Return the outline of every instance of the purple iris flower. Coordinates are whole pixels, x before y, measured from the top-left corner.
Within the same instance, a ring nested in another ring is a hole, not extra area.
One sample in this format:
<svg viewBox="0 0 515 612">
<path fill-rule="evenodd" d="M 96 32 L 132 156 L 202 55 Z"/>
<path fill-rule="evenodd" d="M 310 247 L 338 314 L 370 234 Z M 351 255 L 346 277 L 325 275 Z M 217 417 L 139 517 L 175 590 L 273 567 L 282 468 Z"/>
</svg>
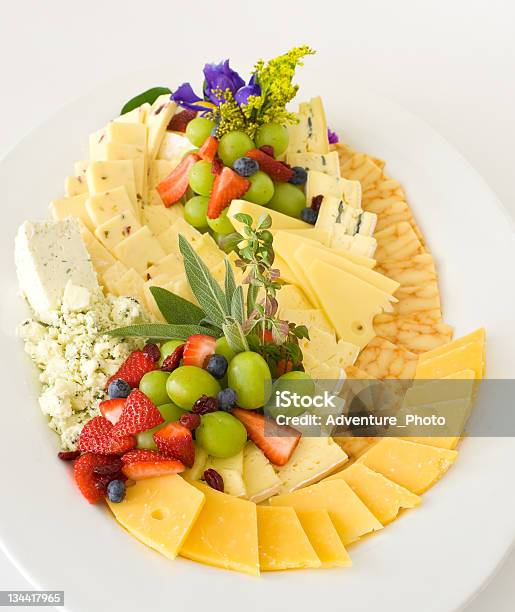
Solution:
<svg viewBox="0 0 515 612">
<path fill-rule="evenodd" d="M 245 81 L 240 76 L 240 75 L 229 66 L 229 61 L 228 59 L 218 64 L 206 64 L 204 67 L 204 76 L 205 78 L 203 90 L 205 98 L 209 100 L 218 106 L 220 101 L 214 93 L 215 90 L 225 91 L 228 89 L 234 94 L 245 85 Z"/>
<path fill-rule="evenodd" d="M 327 132 L 329 144 L 335 144 L 339 142 L 339 138 L 337 134 L 329 128 L 328 128 Z"/>
<path fill-rule="evenodd" d="M 210 107 L 202 105 L 203 100 L 195 94 L 190 84 L 191 83 L 184 83 L 178 87 L 176 91 L 171 94 L 171 99 L 184 108 L 197 111 L 202 110 L 210 110 Z"/>
<path fill-rule="evenodd" d="M 236 92 L 234 96 L 237 103 L 241 106 L 247 104 L 250 96 L 261 96 L 261 89 L 260 85 L 256 81 L 256 76 L 257 75 L 253 74 L 248 84 L 242 87 Z"/>
</svg>

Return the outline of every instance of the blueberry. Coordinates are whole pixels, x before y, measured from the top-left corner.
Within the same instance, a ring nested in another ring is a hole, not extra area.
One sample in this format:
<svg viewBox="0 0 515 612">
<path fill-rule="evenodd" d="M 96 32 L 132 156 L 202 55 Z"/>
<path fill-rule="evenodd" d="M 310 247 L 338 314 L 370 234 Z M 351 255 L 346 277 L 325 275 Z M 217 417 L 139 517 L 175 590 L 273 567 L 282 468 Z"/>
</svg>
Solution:
<svg viewBox="0 0 515 612">
<path fill-rule="evenodd" d="M 257 161 L 248 157 L 241 157 L 236 159 L 233 165 L 235 171 L 242 176 L 247 177 L 254 175 L 259 169 L 259 165 Z"/>
<path fill-rule="evenodd" d="M 298 166 L 292 168 L 293 172 L 293 176 L 290 178 L 289 182 L 295 185 L 300 185 L 306 183 L 307 179 L 307 173 L 305 169 Z"/>
<path fill-rule="evenodd" d="M 108 394 L 110 399 L 120 398 L 124 398 L 128 397 L 129 393 L 131 392 L 131 388 L 129 384 L 125 380 L 121 379 L 115 379 L 109 384 L 108 389 Z"/>
<path fill-rule="evenodd" d="M 237 399 L 237 395 L 235 391 L 230 388 L 226 388 L 218 393 L 217 397 L 219 404 L 220 409 L 224 411 L 229 411 L 236 405 Z"/>
<path fill-rule="evenodd" d="M 315 225 L 316 222 L 318 217 L 318 211 L 308 207 L 307 207 L 303 209 L 302 210 L 300 214 L 301 219 L 307 223 L 314 225 Z"/>
<path fill-rule="evenodd" d="M 225 375 L 227 371 L 228 365 L 228 361 L 223 355 L 215 354 L 209 358 L 206 368 L 209 373 L 213 376 L 218 379 L 222 379 Z"/>
<path fill-rule="evenodd" d="M 126 490 L 125 483 L 121 480 L 113 480 L 109 482 L 107 489 L 107 495 L 109 499 L 112 503 L 119 503 L 125 498 Z"/>
</svg>

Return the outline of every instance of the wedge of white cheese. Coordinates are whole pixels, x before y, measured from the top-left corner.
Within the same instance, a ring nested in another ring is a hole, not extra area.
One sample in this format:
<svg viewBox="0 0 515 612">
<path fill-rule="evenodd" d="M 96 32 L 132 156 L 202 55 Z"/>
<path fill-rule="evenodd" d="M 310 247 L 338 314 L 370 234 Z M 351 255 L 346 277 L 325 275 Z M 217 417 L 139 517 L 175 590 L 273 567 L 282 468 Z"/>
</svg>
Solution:
<svg viewBox="0 0 515 612">
<path fill-rule="evenodd" d="M 248 499 L 256 503 L 263 501 L 278 493 L 281 487 L 281 482 L 272 465 L 262 452 L 253 442 L 249 441 L 244 448 L 243 453 L 243 478 L 245 485 Z"/>
</svg>

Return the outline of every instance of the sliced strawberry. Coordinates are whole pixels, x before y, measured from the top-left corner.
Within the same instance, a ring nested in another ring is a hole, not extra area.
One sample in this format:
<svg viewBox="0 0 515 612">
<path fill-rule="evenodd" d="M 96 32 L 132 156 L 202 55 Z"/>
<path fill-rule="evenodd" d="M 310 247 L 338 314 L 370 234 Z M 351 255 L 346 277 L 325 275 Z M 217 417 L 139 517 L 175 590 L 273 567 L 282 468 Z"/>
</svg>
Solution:
<svg viewBox="0 0 515 612">
<path fill-rule="evenodd" d="M 207 217 L 213 219 L 218 218 L 221 212 L 230 204 L 233 199 L 237 199 L 242 197 L 250 187 L 250 181 L 244 177 L 241 176 L 228 167 L 224 167 L 221 172 L 216 176 L 209 199 Z"/>
<path fill-rule="evenodd" d="M 189 172 L 191 168 L 200 158 L 197 154 L 191 153 L 186 155 L 176 168 L 172 171 L 170 175 L 158 184 L 156 188 L 165 206 L 169 207 L 180 200 L 187 190 L 189 185 Z"/>
<path fill-rule="evenodd" d="M 262 451 L 271 462 L 276 465 L 281 466 L 286 464 L 300 441 L 301 433 L 291 427 L 278 425 L 275 420 L 254 411 L 240 408 L 234 408 L 232 414 L 242 422 L 246 429 L 249 437 Z"/>
<path fill-rule="evenodd" d="M 202 334 L 194 334 L 187 339 L 184 347 L 183 358 L 183 365 L 191 365 L 203 368 L 207 358 L 214 354 L 215 350 L 216 340 L 214 337 Z"/>
<path fill-rule="evenodd" d="M 110 465 L 112 461 L 112 457 L 91 453 L 86 453 L 76 460 L 74 467 L 74 479 L 83 496 L 86 498 L 89 503 L 94 503 L 103 498 L 107 490 L 107 485 L 103 479 L 97 477 L 94 473 L 94 469 Z"/>
<path fill-rule="evenodd" d="M 167 455 L 178 459 L 188 467 L 193 465 L 195 458 L 195 448 L 193 442 L 192 433 L 188 428 L 177 422 L 171 422 L 155 432 L 153 436 L 159 451 Z"/>
<path fill-rule="evenodd" d="M 211 170 L 213 175 L 220 175 L 224 167 L 224 165 L 220 158 L 215 158 L 212 163 L 212 166 Z"/>
<path fill-rule="evenodd" d="M 85 424 L 80 434 L 78 442 L 78 448 L 83 452 L 89 452 L 106 455 L 109 454 L 121 454 L 135 447 L 135 440 L 133 436 L 129 435 L 115 436 L 113 424 L 101 415 L 93 418 Z"/>
<path fill-rule="evenodd" d="M 196 117 L 197 113 L 193 110 L 185 109 L 175 114 L 170 121 L 167 127 L 167 131 L 175 131 L 184 133 L 189 122 Z"/>
<path fill-rule="evenodd" d="M 102 415 L 113 425 L 117 423 L 122 412 L 124 406 L 126 402 L 126 398 L 116 398 L 103 401 L 99 404 L 99 408 Z"/>
<path fill-rule="evenodd" d="M 156 477 L 180 473 L 185 470 L 184 464 L 177 460 L 171 459 L 166 460 L 134 462 L 123 466 L 122 471 L 124 475 L 132 480 L 139 480 Z"/>
<path fill-rule="evenodd" d="M 125 380 L 130 386 L 134 388 L 138 387 L 142 377 L 148 372 L 154 370 L 157 366 L 154 360 L 147 354 L 142 351 L 137 350 L 132 352 L 114 375 L 109 378 L 105 386 L 106 391 L 110 383 L 110 382 L 118 378 Z"/>
<path fill-rule="evenodd" d="M 261 150 L 257 149 L 252 149 L 245 154 L 245 156 L 257 161 L 262 171 L 269 175 L 270 178 L 275 181 L 287 182 L 293 177 L 293 170 L 285 164 L 275 159 Z"/>
<path fill-rule="evenodd" d="M 185 343 L 177 347 L 169 356 L 165 358 L 161 366 L 161 370 L 167 372 L 171 372 L 178 368 L 181 361 L 184 353 Z"/>
<path fill-rule="evenodd" d="M 198 152 L 199 157 L 204 160 L 210 163 L 214 161 L 218 148 L 219 143 L 218 139 L 213 136 L 209 136 L 204 143 Z"/>
<path fill-rule="evenodd" d="M 134 449 L 122 455 L 121 460 L 124 464 L 128 464 L 138 462 L 153 462 L 165 460 L 171 459 L 158 451 L 146 449 Z"/>
<path fill-rule="evenodd" d="M 133 435 L 155 427 L 164 422 L 162 415 L 157 408 L 147 396 L 138 389 L 134 389 L 129 395 L 127 399 L 121 415 L 113 429 L 113 435 L 118 436 L 124 436 Z"/>
</svg>

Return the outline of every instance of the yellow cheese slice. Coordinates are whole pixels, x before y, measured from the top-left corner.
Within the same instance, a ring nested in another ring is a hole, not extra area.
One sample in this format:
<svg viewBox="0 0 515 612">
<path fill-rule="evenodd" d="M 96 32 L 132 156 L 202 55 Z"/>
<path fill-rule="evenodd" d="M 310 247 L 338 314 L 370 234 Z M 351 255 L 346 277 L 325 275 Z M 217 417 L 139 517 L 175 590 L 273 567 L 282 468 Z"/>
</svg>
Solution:
<svg viewBox="0 0 515 612">
<path fill-rule="evenodd" d="M 145 307 L 146 301 L 145 288 L 145 284 L 142 278 L 133 268 L 129 269 L 115 283 L 116 295 L 132 297 L 138 300 L 139 304 Z"/>
<path fill-rule="evenodd" d="M 119 116 L 113 120 L 114 122 L 129 123 L 144 123 L 147 111 L 150 107 L 150 103 L 145 103 L 131 111 Z"/>
<path fill-rule="evenodd" d="M 239 213 L 248 214 L 253 220 L 254 226 L 260 217 L 265 214 L 271 217 L 273 229 L 311 229 L 310 225 L 298 219 L 286 215 L 268 208 L 243 200 L 233 200 L 229 206 L 227 215 L 233 224 L 235 231 L 241 232 L 242 228 L 242 223 L 234 219 L 234 216 Z"/>
<path fill-rule="evenodd" d="M 298 511 L 297 515 L 300 521 L 302 527 L 318 557 L 320 559 L 322 568 L 341 567 L 348 567 L 352 566 L 352 561 L 341 541 L 327 511 L 323 510 L 312 510 L 310 511 Z"/>
<path fill-rule="evenodd" d="M 167 254 L 174 252 L 179 252 L 178 236 L 182 234 L 193 247 L 201 238 L 203 235 L 194 228 L 182 218 L 178 218 L 172 225 L 157 236 L 159 242 Z"/>
<path fill-rule="evenodd" d="M 321 567 L 321 563 L 300 523 L 295 511 L 291 508 L 285 507 L 275 507 L 257 506 L 258 535 L 259 543 L 259 563 L 262 571 L 275 571 L 292 569 L 315 568 Z"/>
<path fill-rule="evenodd" d="M 92 194 L 102 193 L 108 191 L 117 187 L 124 186 L 135 210 L 140 210 L 136 193 L 134 171 L 132 160 L 118 160 L 116 161 L 94 161 L 90 163 L 86 171 L 86 178 L 88 186 L 88 191 Z"/>
<path fill-rule="evenodd" d="M 243 477 L 248 499 L 253 502 L 258 503 L 267 499 L 278 492 L 281 486 L 281 482 L 272 465 L 262 452 L 253 442 L 249 441 L 243 449 Z"/>
<path fill-rule="evenodd" d="M 140 123 L 122 122 L 116 121 L 108 124 L 105 129 L 106 137 L 106 141 L 121 144 L 138 146 L 144 151 L 146 150 L 147 142 L 147 131 L 146 126 Z"/>
<path fill-rule="evenodd" d="M 66 176 L 64 184 L 64 192 L 66 197 L 71 197 L 83 194 L 88 192 L 87 185 L 86 181 L 84 176 Z"/>
<path fill-rule="evenodd" d="M 334 332 L 328 332 L 318 328 L 314 327 L 309 329 L 309 339 L 302 339 L 299 341 L 299 345 L 303 351 L 307 351 L 319 362 L 325 362 L 335 355 L 337 348 L 336 338 Z"/>
<path fill-rule="evenodd" d="M 97 238 L 109 251 L 114 253 L 115 247 L 134 232 L 140 229 L 140 224 L 132 211 L 126 210 L 105 222 L 96 228 L 95 235 Z"/>
<path fill-rule="evenodd" d="M 189 481 L 193 481 L 200 480 L 205 470 L 205 466 L 208 458 L 207 452 L 200 446 L 195 444 L 195 458 L 194 463 L 192 467 L 187 469 L 181 474 L 183 478 Z"/>
<path fill-rule="evenodd" d="M 480 328 L 472 332 L 449 343 L 425 353 L 421 354 L 419 358 L 420 363 L 424 362 L 454 350 L 455 349 L 474 342 L 478 342 L 483 345 L 486 343 L 486 333 L 485 328 Z"/>
<path fill-rule="evenodd" d="M 294 309 L 299 309 L 299 310 L 312 308 L 312 305 L 300 288 L 291 284 L 282 286 L 280 290 L 277 292 L 276 297 L 278 304 L 278 309 L 279 317 L 283 308 Z"/>
<path fill-rule="evenodd" d="M 100 281 L 105 291 L 116 295 L 118 291 L 118 282 L 123 275 L 127 272 L 126 266 L 119 261 L 115 261 L 100 277 Z"/>
<path fill-rule="evenodd" d="M 284 308 L 282 311 L 281 317 L 287 321 L 296 323 L 298 325 L 305 325 L 309 329 L 312 327 L 318 327 L 318 328 L 328 332 L 333 332 L 335 331 L 322 310 L 316 309 L 290 309 Z"/>
<path fill-rule="evenodd" d="M 215 241 L 209 233 L 205 233 L 192 245 L 195 251 L 209 269 L 223 263 L 224 258 L 224 254 L 218 247 Z"/>
<path fill-rule="evenodd" d="M 197 300 L 192 292 L 188 282 L 185 273 L 179 275 L 174 279 L 171 282 L 169 286 L 164 286 L 164 288 L 197 305 Z"/>
<path fill-rule="evenodd" d="M 451 466 L 457 457 L 457 451 L 434 447 L 424 444 L 420 444 L 396 438 L 383 438 L 357 460 L 371 469 L 380 473 L 387 478 L 418 495 L 424 492 L 437 482 Z"/>
<path fill-rule="evenodd" d="M 147 269 L 163 259 L 166 255 L 163 249 L 158 241 L 147 226 L 144 226 L 139 229 L 117 244 L 114 248 L 114 253 L 125 265 L 134 269 L 143 276 Z"/>
<path fill-rule="evenodd" d="M 329 320 L 335 329 L 339 338 L 361 347 L 366 346 L 375 335 L 373 327 L 373 317 L 382 312 L 391 310 L 391 302 L 395 298 L 343 270 L 320 260 L 315 260 L 308 267 L 308 280 L 313 291 L 318 297 Z"/>
<path fill-rule="evenodd" d="M 154 318 L 158 322 L 166 322 L 158 307 L 156 302 L 150 290 L 151 286 L 157 286 L 161 287 L 168 284 L 170 282 L 170 278 L 166 276 L 167 277 L 162 280 L 159 278 L 147 280 L 144 284 L 143 290 L 144 296 L 144 304 L 149 312 Z"/>
<path fill-rule="evenodd" d="M 345 481 L 337 479 L 329 481 L 324 481 L 285 495 L 281 495 L 271 498 L 270 502 L 272 506 L 291 506 L 297 511 L 318 510 L 322 509 L 327 511 L 333 523 L 344 546 L 356 541 L 361 537 L 371 532 L 382 529 L 382 525 L 353 491 Z"/>
<path fill-rule="evenodd" d="M 146 116 L 145 123 L 148 129 L 148 153 L 149 159 L 155 159 L 159 150 L 165 132 L 167 127 L 177 108 L 177 104 L 171 100 L 169 94 L 163 94 L 157 98 L 148 111 Z"/>
<path fill-rule="evenodd" d="M 313 241 L 318 246 L 322 245 L 328 247 L 330 246 L 330 242 L 331 236 L 329 231 L 311 226 L 309 229 L 272 229 L 271 232 L 274 236 L 279 232 L 286 232 L 295 236 L 300 239 Z"/>
<path fill-rule="evenodd" d="M 241 572 L 253 575 L 259 575 L 259 561 L 256 505 L 251 502 L 230 496 L 215 490 L 200 482 L 192 482 L 193 486 L 205 495 L 205 504 L 190 533 L 180 550 L 180 555 L 189 559 L 217 567 Z"/>
<path fill-rule="evenodd" d="M 184 214 L 184 208 L 182 204 L 177 203 L 170 207 L 166 207 L 162 204 L 154 205 L 145 205 L 142 212 L 143 223 L 149 226 L 150 230 L 157 236 L 163 232 L 168 228 L 179 218 L 183 218 Z"/>
<path fill-rule="evenodd" d="M 117 521 L 135 538 L 169 558 L 174 560 L 201 511 L 204 501 L 203 493 L 190 485 L 177 474 L 137 481 L 133 486 L 127 488 L 125 499 L 119 503 L 107 502 Z"/>
<path fill-rule="evenodd" d="M 329 145 L 327 124 L 325 112 L 322 101 L 320 96 L 312 97 L 309 103 L 304 103 L 300 105 L 300 113 L 307 116 L 307 137 L 306 142 L 307 146 L 306 151 L 325 154 L 329 152 Z"/>
<path fill-rule="evenodd" d="M 172 252 L 152 266 L 147 269 L 147 276 L 152 279 L 165 274 L 171 277 L 172 279 L 184 271 L 182 256 L 176 252 Z"/>
<path fill-rule="evenodd" d="M 299 281 L 293 272 L 291 268 L 283 258 L 275 252 L 274 266 L 273 264 L 274 269 L 279 269 L 280 273 L 280 280 L 286 283 L 297 285 Z"/>
<path fill-rule="evenodd" d="M 115 263 L 115 259 L 111 254 L 84 225 L 81 225 L 81 235 L 91 258 L 92 263 L 98 275 L 102 276 L 110 266 L 111 266 Z"/>
<path fill-rule="evenodd" d="M 131 201 L 126 191 L 125 187 L 121 186 L 106 192 L 92 195 L 88 197 L 85 203 L 85 208 L 94 227 L 97 227 L 119 214 L 126 211 L 134 212 Z"/>
<path fill-rule="evenodd" d="M 346 482 L 381 523 L 385 525 L 393 521 L 398 515 L 401 509 L 413 508 L 421 504 L 421 498 L 375 471 L 371 470 L 364 463 L 356 463 L 336 474 L 329 476 L 327 480 L 336 479 L 342 479 Z"/>
<path fill-rule="evenodd" d="M 159 194 L 156 190 L 157 185 L 170 175 L 174 168 L 174 163 L 167 160 L 153 160 L 149 162 L 148 177 L 148 182 L 147 186 L 148 190 L 148 205 L 158 205 L 163 206 L 162 200 Z M 177 206 L 183 207 L 181 204 L 175 204 L 169 208 L 173 209 Z"/>
<path fill-rule="evenodd" d="M 89 230 L 94 231 L 95 227 L 91 220 L 86 208 L 87 193 L 77 195 L 75 196 L 52 200 L 49 207 L 52 217 L 57 220 L 70 216 L 78 217 L 86 226 Z"/>
<path fill-rule="evenodd" d="M 476 379 L 482 379 L 485 367 L 484 356 L 484 345 L 480 342 L 474 341 L 467 344 L 461 345 L 447 352 L 441 353 L 432 358 L 423 360 L 418 364 L 415 375 L 417 379 L 438 379 L 466 369 L 470 369 L 474 371 Z"/>
</svg>

